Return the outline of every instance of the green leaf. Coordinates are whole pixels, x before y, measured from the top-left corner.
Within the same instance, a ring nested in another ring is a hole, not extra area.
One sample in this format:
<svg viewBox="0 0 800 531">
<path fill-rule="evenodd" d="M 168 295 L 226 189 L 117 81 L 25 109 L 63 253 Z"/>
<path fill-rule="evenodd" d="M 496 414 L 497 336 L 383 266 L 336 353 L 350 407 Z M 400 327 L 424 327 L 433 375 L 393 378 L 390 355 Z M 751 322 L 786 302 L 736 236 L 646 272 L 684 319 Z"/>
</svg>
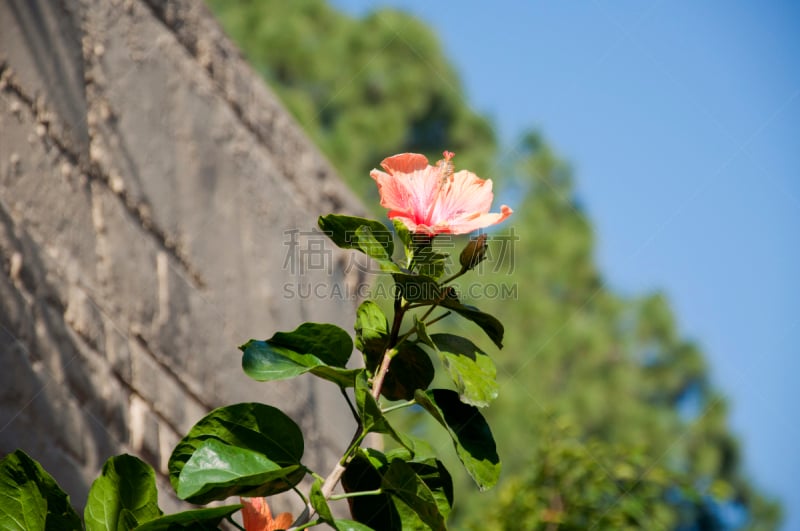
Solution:
<svg viewBox="0 0 800 531">
<path fill-rule="evenodd" d="M 0 529 L 11 531 L 26 531 L 34 529 L 43 529 L 49 531 L 71 531 L 81 528 L 81 520 L 69 503 L 69 497 L 40 465 L 21 450 L 17 450 L 4 457 L 0 463 Z"/>
<path fill-rule="evenodd" d="M 412 268 L 420 274 L 434 278 L 439 278 L 444 272 L 450 254 L 435 252 L 432 248 L 428 247 L 419 250 L 414 256 Z"/>
<path fill-rule="evenodd" d="M 408 529 L 430 529 L 412 506 L 423 504 L 427 512 L 438 511 L 444 521 L 452 508 L 453 494 L 452 479 L 442 464 L 434 459 L 428 459 L 423 462 L 410 462 L 404 463 L 416 477 L 409 485 L 404 487 L 405 482 L 398 482 L 396 477 L 409 478 L 406 470 L 397 470 L 398 464 L 387 481 L 384 477 L 391 466 L 387 457 L 375 449 L 360 449 L 347 465 L 342 478 L 342 486 L 347 493 L 376 490 L 380 488 L 384 490 L 381 494 L 360 496 L 348 498 L 352 516 L 357 520 L 375 529 L 397 531 Z M 417 488 L 430 492 L 436 505 L 436 509 L 430 505 L 430 498 L 423 494 L 422 501 L 412 500 L 412 492 Z M 400 456 L 401 463 L 410 459 L 410 453 L 402 454 L 403 450 L 398 450 L 391 453 Z M 407 496 L 412 505 L 403 500 Z M 417 478 L 421 479 L 421 484 L 417 482 Z"/>
<path fill-rule="evenodd" d="M 368 432 L 383 433 L 389 435 L 411 452 L 413 452 L 413 443 L 403 434 L 394 429 L 385 417 L 374 397 L 371 395 L 369 386 L 365 374 L 361 373 L 356 377 L 355 395 L 358 412 L 362 422 L 363 429 Z"/>
<path fill-rule="evenodd" d="M 334 526 L 337 531 L 374 531 L 372 528 L 358 522 L 351 520 L 340 519 L 335 521 Z"/>
<path fill-rule="evenodd" d="M 208 440 L 216 440 L 232 446 L 260 453 L 269 460 L 283 467 L 290 467 L 300 464 L 304 449 L 302 433 L 299 427 L 287 416 L 277 408 L 259 403 L 242 403 L 215 409 L 195 424 L 186 436 L 178 443 L 169 460 L 169 475 L 172 486 L 177 491 L 182 470 L 198 448 Z M 264 496 L 288 490 L 304 477 L 306 471 L 300 466 L 289 478 L 276 480 L 264 486 L 264 493 L 254 495 Z"/>
<path fill-rule="evenodd" d="M 331 324 L 323 323 L 304 323 L 292 332 L 277 332 L 267 342 L 276 347 L 281 347 L 299 354 L 311 354 L 317 357 L 325 364 L 341 368 L 345 367 L 352 353 L 353 343 L 348 333 L 339 327 Z"/>
<path fill-rule="evenodd" d="M 476 407 L 462 403 L 457 393 L 449 390 L 437 389 L 426 392 L 417 391 L 415 400 L 446 428 L 452 439 L 458 456 L 467 471 L 482 491 L 497 484 L 501 467 L 494 440 L 487 422 Z"/>
<path fill-rule="evenodd" d="M 498 386 L 496 382 L 496 369 L 491 359 L 468 339 L 451 334 L 441 333 L 430 337 L 445 367 L 456 385 L 462 402 L 480 407 L 485 407 L 498 396 Z"/>
<path fill-rule="evenodd" d="M 403 244 L 404 256 L 406 260 L 406 265 L 409 266 L 413 258 L 413 242 L 411 233 L 404 223 L 399 220 L 395 219 L 392 222 L 396 233 Z"/>
<path fill-rule="evenodd" d="M 435 499 L 441 515 L 446 519 L 449 515 L 452 509 L 454 498 L 453 484 L 451 476 L 442 462 L 434 458 L 429 458 L 422 460 L 409 461 L 408 464 L 431 491 Z"/>
<path fill-rule="evenodd" d="M 135 528 L 135 531 L 177 531 L 183 529 L 200 531 L 207 530 L 217 530 L 220 522 L 226 517 L 236 512 L 242 508 L 241 504 L 217 507 L 191 510 L 179 513 L 163 516 L 154 520 L 151 520 Z"/>
<path fill-rule="evenodd" d="M 300 480 L 304 475 L 304 470 L 301 465 L 291 465 L 283 467 L 272 461 L 257 451 L 232 446 L 213 439 L 208 439 L 199 446 L 181 470 L 176 491 L 179 498 L 198 504 L 204 504 L 214 500 L 220 500 L 235 495 L 252 497 L 269 495 L 286 490 L 294 485 L 293 481 L 299 474 Z"/>
<path fill-rule="evenodd" d="M 422 440 L 411 437 L 415 445 L 415 452 L 413 456 L 404 448 L 395 448 L 385 453 L 385 461 L 391 462 L 397 458 L 405 461 L 424 482 L 432 492 L 442 515 L 446 519 L 452 508 L 454 496 L 452 478 L 443 463 L 435 458 L 435 453 L 428 443 Z"/>
<path fill-rule="evenodd" d="M 243 351 L 242 365 L 244 372 L 250 377 L 257 381 L 274 381 L 288 379 L 309 372 L 316 376 L 332 382 L 342 387 L 353 387 L 355 375 L 360 369 L 347 369 L 328 365 L 313 354 L 301 354 L 283 347 L 276 346 L 269 341 L 251 340 L 239 348 Z"/>
<path fill-rule="evenodd" d="M 498 348 L 502 348 L 504 332 L 504 327 L 500 321 L 491 315 L 483 312 L 472 306 L 462 304 L 456 297 L 448 296 L 439 305 L 452 310 L 464 317 L 472 321 L 482 329 L 495 344 Z"/>
<path fill-rule="evenodd" d="M 100 527 L 100 529 L 130 530 L 137 528 L 139 525 L 139 521 L 131 510 L 124 508 L 120 512 L 116 527 Z M 92 529 L 88 525 L 87 526 L 88 529 Z"/>
<path fill-rule="evenodd" d="M 408 268 L 410 272 L 435 278 L 440 277 L 444 271 L 449 257 L 448 253 L 440 253 L 433 249 L 433 237 L 423 233 L 406 234 L 404 244 L 406 251 L 406 257 L 409 262 Z"/>
<path fill-rule="evenodd" d="M 311 505 L 323 521 L 329 523 L 333 523 L 334 519 L 325 497 L 321 489 L 323 483 L 322 479 L 317 478 L 312 485 L 309 498 Z"/>
<path fill-rule="evenodd" d="M 108 459 L 104 464 L 101 475 L 94 481 L 89 492 L 84 514 L 87 531 L 114 530 L 128 530 L 140 523 L 159 517 L 162 513 L 158 506 L 158 494 L 155 481 L 155 474 L 152 467 L 134 456 L 123 454 Z"/>
<path fill-rule="evenodd" d="M 364 355 L 365 365 L 370 374 L 374 373 L 380 363 L 385 352 L 389 337 L 389 328 L 388 321 L 384 313 L 376 303 L 368 300 L 360 304 L 357 313 L 355 327 L 356 336 L 355 341 L 356 346 Z"/>
<path fill-rule="evenodd" d="M 380 393 L 390 400 L 409 400 L 414 398 L 414 394 L 417 389 L 426 390 L 434 379 L 435 370 L 428 354 L 412 342 L 405 341 L 397 346 L 397 352 L 391 362 L 390 369 L 386 376 Z"/>
<path fill-rule="evenodd" d="M 374 529 L 390 531 L 402 531 L 403 523 L 391 498 L 388 494 L 382 493 L 347 498 L 352 517 L 359 522 L 365 524 Z M 382 481 L 381 475 L 378 471 L 382 464 L 375 466 L 367 456 L 365 450 L 359 450 L 347 464 L 341 479 L 342 488 L 348 493 L 370 491 L 381 489 Z M 378 453 L 376 450 L 370 453 Z"/>
<path fill-rule="evenodd" d="M 357 370 L 345 369 L 353 349 L 353 343 L 348 333 L 335 325 L 315 323 L 304 323 L 292 332 L 278 332 L 271 338 L 265 341 L 252 340 L 239 348 L 243 351 L 242 365 L 245 374 L 258 381 L 272 381 L 286 379 L 310 372 L 316 376 L 333 382 L 342 387 L 352 387 Z"/>
<path fill-rule="evenodd" d="M 356 240 L 358 249 L 377 262 L 383 271 L 394 272 L 399 272 L 400 269 L 392 260 L 391 254 L 387 253 L 387 249 L 383 244 L 376 236 L 369 227 L 361 226 L 356 231 Z M 391 234 L 386 232 L 389 236 L 391 239 Z"/>
<path fill-rule="evenodd" d="M 318 222 L 320 229 L 326 233 L 337 246 L 344 249 L 359 249 L 359 239 L 356 233 L 360 227 L 367 227 L 371 232 L 373 236 L 381 245 L 384 249 L 386 254 L 391 257 L 394 251 L 393 236 L 384 224 L 378 221 L 352 216 L 331 214 L 319 217 Z"/>
<path fill-rule="evenodd" d="M 385 455 L 389 461 L 395 458 L 401 458 L 406 461 L 414 460 L 420 462 L 424 462 L 430 459 L 434 459 L 437 454 L 429 442 L 423 439 L 409 435 L 408 438 L 413 443 L 414 449 L 413 456 L 406 448 L 398 447 L 388 450 Z"/>
<path fill-rule="evenodd" d="M 403 222 L 395 218 L 392 222 L 394 229 L 404 246 L 408 250 L 407 252 L 411 251 L 412 239 L 412 234 Z"/>
<path fill-rule="evenodd" d="M 441 288 L 434 278 L 423 275 L 414 275 L 403 273 L 393 273 L 392 275 L 400 293 L 407 301 L 414 303 L 436 303 L 441 301 L 445 298 L 448 288 Z"/>
<path fill-rule="evenodd" d="M 382 477 L 382 488 L 387 492 L 394 494 L 412 509 L 418 515 L 421 520 L 435 531 L 446 530 L 445 520 L 430 489 L 416 473 L 411 466 L 401 459 L 393 459 Z"/>
</svg>

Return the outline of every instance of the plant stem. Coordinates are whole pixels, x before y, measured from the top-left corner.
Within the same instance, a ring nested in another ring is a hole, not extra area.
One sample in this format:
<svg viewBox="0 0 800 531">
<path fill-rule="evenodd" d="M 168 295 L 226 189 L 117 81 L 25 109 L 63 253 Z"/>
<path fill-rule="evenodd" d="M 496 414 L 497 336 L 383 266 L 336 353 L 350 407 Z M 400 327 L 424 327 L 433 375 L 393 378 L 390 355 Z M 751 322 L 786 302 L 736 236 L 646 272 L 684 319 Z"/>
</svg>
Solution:
<svg viewBox="0 0 800 531">
<path fill-rule="evenodd" d="M 295 486 L 296 487 L 292 487 L 292 490 L 302 499 L 303 503 L 307 505 L 309 502 L 308 500 L 299 489 Z"/>
<path fill-rule="evenodd" d="M 358 448 L 365 437 L 366 437 L 367 433 L 359 428 L 359 430 L 352 440 L 348 448 L 340 460 L 340 464 L 345 465 L 347 461 L 353 452 Z"/>
<path fill-rule="evenodd" d="M 458 272 L 439 283 L 443 286 L 465 274 L 468 270 L 463 268 Z"/>
<path fill-rule="evenodd" d="M 418 321 L 424 321 L 438 306 L 445 299 L 447 294 L 447 290 L 443 289 L 440 299 L 430 304 L 428 309 Z M 440 283 L 440 286 L 443 286 L 448 283 L 465 274 L 467 270 L 463 269 Z M 405 308 L 406 310 L 424 306 L 428 305 L 428 303 L 422 303 L 420 304 L 410 305 Z"/>
<path fill-rule="evenodd" d="M 450 315 L 453 312 L 449 311 L 448 311 L 443 314 L 432 320 L 426 323 L 425 324 L 426 327 L 430 326 L 439 321 Z"/>
<path fill-rule="evenodd" d="M 345 470 L 345 464 L 352 451 L 357 447 L 366 435 L 359 424 L 355 433 L 348 447 L 341 460 L 337 462 L 333 469 L 324 480 L 321 488 L 321 492 L 325 499 L 330 499 L 333 491 Z M 293 523 L 289 531 L 296 531 L 310 526 L 306 524 L 315 513 L 314 508 L 307 502 L 304 511 Z M 318 474 L 313 474 L 317 479 L 322 478 Z"/>
<path fill-rule="evenodd" d="M 232 515 L 228 515 L 224 518 L 228 521 L 234 526 L 240 530 L 245 531 L 244 527 L 243 527 L 236 522 L 231 516 Z"/>
<path fill-rule="evenodd" d="M 381 488 L 370 491 L 361 491 L 331 496 L 329 499 L 333 501 L 355 497 L 362 496 L 382 494 L 383 492 Z"/>
<path fill-rule="evenodd" d="M 389 407 L 385 409 L 382 409 L 381 412 L 385 414 L 386 413 L 399 409 L 405 408 L 416 404 L 416 401 L 412 399 L 407 402 Z"/>
<path fill-rule="evenodd" d="M 423 315 L 419 320 L 420 321 L 424 322 L 424 321 L 434 310 L 438 305 L 440 303 L 435 301 Z"/>
<path fill-rule="evenodd" d="M 397 344 L 400 344 L 407 339 L 413 335 L 417 333 L 416 328 L 412 328 L 404 334 L 398 338 Z M 426 327 L 430 326 L 452 314 L 452 311 L 446 311 L 445 313 L 437 317 L 426 323 L 424 323 Z"/>
<path fill-rule="evenodd" d="M 402 303 L 402 298 L 398 291 L 395 297 L 394 306 L 394 316 L 389 343 L 389 347 L 385 352 L 380 367 L 373 380 L 371 393 L 374 399 L 378 401 L 385 376 L 388 372 L 391 360 L 397 352 L 395 348 L 398 341 L 399 332 L 406 309 Z M 366 434 L 360 424 L 341 460 L 337 462 L 333 469 L 325 479 L 321 488 L 321 493 L 325 499 L 332 499 L 332 493 L 345 470 L 345 466 L 352 452 L 359 446 Z M 315 513 L 314 508 L 308 503 L 303 513 L 293 524 L 292 531 L 303 529 L 312 526 L 307 523 Z M 352 406 L 348 400 L 348 404 Z"/>
<path fill-rule="evenodd" d="M 398 338 L 398 345 L 400 344 L 411 336 L 416 333 L 416 329 L 412 327 L 412 329 L 408 331 L 404 334 Z"/>
<path fill-rule="evenodd" d="M 310 521 L 296 527 L 293 527 L 292 530 L 297 531 L 315 526 L 320 524 L 323 522 L 319 519 L 311 521 Z"/>
<path fill-rule="evenodd" d="M 399 332 L 405 312 L 408 309 L 403 307 L 402 298 L 399 292 L 395 293 L 394 310 L 394 317 L 390 337 L 389 348 L 395 347 Z"/>
<path fill-rule="evenodd" d="M 388 372 L 391 361 L 397 351 L 392 348 L 386 351 L 379 369 L 374 378 L 371 393 L 374 399 L 378 401 L 385 377 Z"/>
<path fill-rule="evenodd" d="M 344 397 L 348 405 L 351 412 L 357 423 L 360 421 L 358 414 L 349 397 L 346 391 L 343 387 L 339 387 L 340 391 Z"/>
<path fill-rule="evenodd" d="M 378 371 L 375 376 L 373 381 L 371 394 L 375 400 L 379 399 L 384 380 L 389 368 L 392 359 L 397 352 L 394 347 L 398 344 L 398 336 L 405 312 L 407 308 L 403 308 L 402 299 L 399 292 L 395 294 L 394 311 L 394 316 L 393 323 L 390 335 L 389 348 L 385 351 L 384 356 Z"/>
<path fill-rule="evenodd" d="M 345 467 L 340 460 L 331 472 L 327 477 L 321 488 L 321 492 L 326 499 L 329 498 L 345 469 Z"/>
</svg>

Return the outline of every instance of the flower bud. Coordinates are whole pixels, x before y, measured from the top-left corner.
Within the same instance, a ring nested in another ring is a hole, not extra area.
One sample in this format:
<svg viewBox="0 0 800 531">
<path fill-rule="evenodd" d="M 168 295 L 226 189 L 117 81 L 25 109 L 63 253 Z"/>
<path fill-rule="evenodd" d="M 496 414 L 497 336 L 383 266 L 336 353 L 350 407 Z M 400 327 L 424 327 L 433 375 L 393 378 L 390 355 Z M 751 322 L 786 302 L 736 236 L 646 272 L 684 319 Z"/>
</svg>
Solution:
<svg viewBox="0 0 800 531">
<path fill-rule="evenodd" d="M 487 234 L 480 234 L 476 239 L 472 239 L 469 243 L 463 250 L 460 255 L 460 263 L 462 267 L 462 271 L 467 271 L 472 269 L 485 259 L 486 249 L 486 244 Z"/>
</svg>

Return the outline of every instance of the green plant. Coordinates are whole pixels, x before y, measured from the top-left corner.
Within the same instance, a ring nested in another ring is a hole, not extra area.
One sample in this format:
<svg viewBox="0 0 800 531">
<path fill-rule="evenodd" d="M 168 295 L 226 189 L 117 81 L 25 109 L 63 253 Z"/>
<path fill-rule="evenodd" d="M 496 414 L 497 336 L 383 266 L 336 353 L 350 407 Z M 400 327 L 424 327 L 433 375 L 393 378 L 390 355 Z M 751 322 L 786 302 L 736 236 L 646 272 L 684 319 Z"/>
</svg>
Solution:
<svg viewBox="0 0 800 531">
<path fill-rule="evenodd" d="M 325 477 L 303 464 L 304 440 L 300 427 L 278 408 L 258 403 L 241 403 L 218 408 L 199 420 L 173 450 L 168 466 L 170 482 L 179 498 L 200 505 L 240 495 L 243 503 L 164 515 L 158 506 L 154 469 L 134 456 L 122 455 L 110 458 L 90 491 L 84 514 L 86 530 L 213 529 L 244 506 L 244 524 L 247 531 L 274 529 L 289 517 L 282 515 L 273 520 L 266 502 L 249 500 L 294 491 L 302 499 L 306 509 L 294 519 L 292 530 L 324 524 L 339 530 L 444 529 L 454 500 L 452 476 L 426 443 L 396 429 L 391 417 L 414 405 L 428 413 L 449 434 L 459 460 L 481 491 L 497 484 L 501 465 L 492 434 L 480 410 L 498 395 L 494 366 L 488 355 L 468 339 L 449 333 L 428 332 L 442 318 L 455 313 L 476 324 L 498 348 L 502 346 L 504 328 L 496 318 L 462 302 L 451 283 L 473 269 L 485 258 L 486 237 L 470 241 L 459 257 L 460 270 L 444 279 L 446 255 L 434 247 L 436 235 L 465 233 L 500 222 L 512 213 L 506 206 L 501 215 L 487 212 L 492 201 L 491 184 L 468 172 L 453 172 L 452 153 L 445 152 L 445 160 L 432 167 L 422 155 L 404 154 L 386 159 L 382 165 L 387 172 L 373 172 L 404 252 L 396 260 L 394 234 L 380 221 L 334 214 L 319 217 L 318 224 L 338 247 L 364 252 L 393 280 L 393 307 L 390 317 L 374 302 L 367 299 L 357 309 L 354 341 L 346 331 L 332 324 L 304 323 L 292 331 L 275 333 L 267 340 L 250 340 L 241 346 L 243 372 L 257 381 L 269 382 L 294 378 L 307 373 L 337 385 L 358 426 L 348 447 Z M 0 527 L 11 530 L 80 528 L 80 520 L 56 482 L 30 457 L 18 450 L 0 463 Z M 369 433 L 385 434 L 396 442 L 398 447 L 385 452 L 361 446 Z M 429 356 L 434 354 L 453 388 L 430 388 L 436 369 Z M 337 519 L 329 504 L 342 500 L 347 502 L 353 519 Z M 363 354 L 363 368 L 348 368 L 354 345 Z M 313 481 L 307 493 L 300 492 L 300 483 L 308 477 Z M 340 481 L 345 493 L 333 494 Z"/>
</svg>

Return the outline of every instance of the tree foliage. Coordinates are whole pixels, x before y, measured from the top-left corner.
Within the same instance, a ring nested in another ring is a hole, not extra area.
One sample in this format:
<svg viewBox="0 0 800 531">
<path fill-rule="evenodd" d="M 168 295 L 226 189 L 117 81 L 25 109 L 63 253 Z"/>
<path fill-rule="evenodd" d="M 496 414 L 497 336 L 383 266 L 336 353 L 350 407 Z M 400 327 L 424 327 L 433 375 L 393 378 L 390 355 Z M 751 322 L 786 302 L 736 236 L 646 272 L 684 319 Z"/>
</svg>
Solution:
<svg viewBox="0 0 800 531">
<path fill-rule="evenodd" d="M 541 529 L 628 528 L 721 529 L 772 529 L 779 520 L 778 506 L 765 500 L 741 473 L 739 447 L 728 426 L 726 401 L 712 388 L 700 346 L 681 337 L 665 295 L 656 293 L 634 298 L 622 297 L 607 287 L 594 261 L 594 238 L 591 224 L 575 199 L 570 169 L 537 134 L 528 134 L 513 160 L 504 161 L 517 189 L 525 191 L 512 219 L 517 240 L 502 253 L 492 241 L 496 256 L 486 262 L 484 272 L 496 285 L 516 286 L 518 298 L 480 303 L 506 323 L 505 349 L 490 353 L 496 362 L 501 393 L 489 417 L 511 474 L 501 481 L 498 494 L 455 505 L 453 517 L 476 527 Z M 352 187 L 372 205 L 376 196 L 368 171 L 388 154 L 415 150 L 436 159 L 444 148 L 457 152 L 457 164 L 497 180 L 497 145 L 488 119 L 472 111 L 464 101 L 458 77 L 442 51 L 433 31 L 405 13 L 381 9 L 358 20 L 338 12 L 322 0 L 209 0 L 227 30 Z"/>
<path fill-rule="evenodd" d="M 362 19 L 354 19 L 333 9 L 323 0 L 299 0 L 288 2 L 277 0 L 249 0 L 237 1 L 215 0 L 210 3 L 229 32 L 239 43 L 251 63 L 268 81 L 290 110 L 353 188 L 373 204 L 376 197 L 371 180 L 362 177 L 388 154 L 407 151 L 423 153 L 436 160 L 445 146 L 459 154 L 459 164 L 483 176 L 493 160 L 495 141 L 489 121 L 469 109 L 461 99 L 461 82 L 441 50 L 435 34 L 417 19 L 398 11 L 382 10 Z"/>
<path fill-rule="evenodd" d="M 594 262 L 592 228 L 573 195 L 570 170 L 536 134 L 529 134 L 523 141 L 515 174 L 524 176 L 531 189 L 517 214 L 518 242 L 506 263 L 497 263 L 494 282 L 517 284 L 520 299 L 483 305 L 506 324 L 505 349 L 495 355 L 502 393 L 490 418 L 500 440 L 515 449 L 507 453 L 509 468 L 526 471 L 508 484 L 489 514 L 498 522 L 522 511 L 536 524 L 524 528 L 544 528 L 555 519 L 566 529 L 584 529 L 588 520 L 603 528 L 731 529 L 746 525 L 753 529 L 772 528 L 778 521 L 778 508 L 760 497 L 742 474 L 737 444 L 728 427 L 726 402 L 712 387 L 700 347 L 680 336 L 665 295 L 657 293 L 631 299 L 617 295 L 606 286 Z M 531 422 L 513 422 L 523 416 Z"/>
</svg>

